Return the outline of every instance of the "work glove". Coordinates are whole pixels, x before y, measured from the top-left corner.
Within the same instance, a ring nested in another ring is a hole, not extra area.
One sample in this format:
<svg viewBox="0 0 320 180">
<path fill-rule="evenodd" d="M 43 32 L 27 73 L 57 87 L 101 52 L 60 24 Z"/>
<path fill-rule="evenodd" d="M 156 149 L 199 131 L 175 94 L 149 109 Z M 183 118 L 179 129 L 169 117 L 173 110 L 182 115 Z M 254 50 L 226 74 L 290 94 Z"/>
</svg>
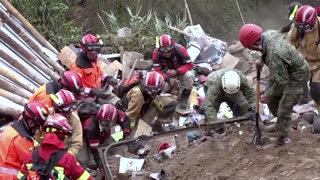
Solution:
<svg viewBox="0 0 320 180">
<path fill-rule="evenodd" d="M 110 95 L 108 92 L 102 89 L 91 89 L 88 95 L 88 96 L 92 97 L 96 97 L 102 99 L 107 99 Z"/>
<path fill-rule="evenodd" d="M 255 121 L 256 117 L 256 113 L 255 108 L 249 108 L 248 113 L 247 111 L 247 116 L 250 120 Z"/>
<path fill-rule="evenodd" d="M 107 78 L 106 76 L 102 82 L 102 88 L 105 89 L 110 85 L 113 87 L 117 85 L 117 80 L 111 76 L 107 76 Z"/>
</svg>

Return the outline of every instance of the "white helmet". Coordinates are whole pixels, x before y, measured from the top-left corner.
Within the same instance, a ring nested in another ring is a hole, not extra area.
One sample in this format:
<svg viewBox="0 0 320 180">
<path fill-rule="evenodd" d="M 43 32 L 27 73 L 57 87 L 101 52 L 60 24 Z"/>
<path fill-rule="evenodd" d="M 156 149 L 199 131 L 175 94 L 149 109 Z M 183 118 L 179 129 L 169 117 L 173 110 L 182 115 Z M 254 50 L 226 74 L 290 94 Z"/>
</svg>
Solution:
<svg viewBox="0 0 320 180">
<path fill-rule="evenodd" d="M 238 73 L 234 71 L 230 70 L 232 71 L 229 71 L 225 72 L 221 79 L 222 83 L 222 87 L 225 92 L 229 94 L 234 94 L 238 92 L 240 88 L 240 77 Z"/>
</svg>

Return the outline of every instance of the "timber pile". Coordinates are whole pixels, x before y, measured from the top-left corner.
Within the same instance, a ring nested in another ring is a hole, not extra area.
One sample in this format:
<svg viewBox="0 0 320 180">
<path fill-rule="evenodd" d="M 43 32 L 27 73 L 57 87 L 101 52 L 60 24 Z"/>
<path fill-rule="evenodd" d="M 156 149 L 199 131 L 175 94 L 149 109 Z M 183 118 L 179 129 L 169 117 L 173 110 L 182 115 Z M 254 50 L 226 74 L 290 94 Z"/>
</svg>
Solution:
<svg viewBox="0 0 320 180">
<path fill-rule="evenodd" d="M 60 73 L 64 70 L 62 66 L 59 65 L 57 56 L 58 52 L 45 38 L 41 36 L 33 26 L 12 6 L 8 0 L 0 0 L 0 27 L 0 64 L 1 62 L 0 71 L 0 116 L 10 115 L 15 118 L 20 114 L 23 109 L 23 105 L 28 101 L 28 99 L 39 86 L 44 84 L 52 79 L 58 79 Z"/>
</svg>

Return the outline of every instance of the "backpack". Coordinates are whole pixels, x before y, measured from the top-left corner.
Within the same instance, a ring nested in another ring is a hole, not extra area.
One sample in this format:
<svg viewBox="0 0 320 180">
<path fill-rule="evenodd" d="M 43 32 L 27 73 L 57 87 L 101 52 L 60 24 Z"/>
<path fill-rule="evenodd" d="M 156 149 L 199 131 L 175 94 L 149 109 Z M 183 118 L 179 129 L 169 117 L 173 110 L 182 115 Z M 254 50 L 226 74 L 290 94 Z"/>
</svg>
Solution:
<svg viewBox="0 0 320 180">
<path fill-rule="evenodd" d="M 115 93 L 119 98 L 123 98 L 131 89 L 139 84 L 142 80 L 143 76 L 142 72 L 138 72 L 140 73 L 135 73 L 131 78 L 127 79 L 125 79 L 119 82 L 117 89 L 116 88 Z"/>
<path fill-rule="evenodd" d="M 65 150 L 59 150 L 53 154 L 49 160 L 44 162 L 39 162 L 39 148 L 36 148 L 33 153 L 32 158 L 33 159 L 32 166 L 28 171 L 27 174 L 21 179 L 30 180 L 54 180 L 58 179 L 58 173 L 60 173 L 56 170 L 54 168 L 66 152 Z M 54 173 L 52 173 L 52 170 L 54 170 Z"/>
</svg>

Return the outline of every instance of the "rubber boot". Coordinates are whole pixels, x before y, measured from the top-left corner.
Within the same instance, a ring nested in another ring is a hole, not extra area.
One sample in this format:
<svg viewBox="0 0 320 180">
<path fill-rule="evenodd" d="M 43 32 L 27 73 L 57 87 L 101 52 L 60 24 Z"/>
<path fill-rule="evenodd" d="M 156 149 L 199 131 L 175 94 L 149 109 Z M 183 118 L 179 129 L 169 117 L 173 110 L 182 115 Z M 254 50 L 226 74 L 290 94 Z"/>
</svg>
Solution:
<svg viewBox="0 0 320 180">
<path fill-rule="evenodd" d="M 97 169 L 97 165 L 95 159 L 94 161 L 94 157 L 90 152 L 89 154 L 89 158 L 87 162 L 87 167 L 92 170 L 96 170 Z"/>
<path fill-rule="evenodd" d="M 192 90 L 188 89 L 184 89 L 181 94 L 181 98 L 177 108 L 183 110 L 187 110 L 189 105 L 188 103 L 189 97 L 191 93 Z"/>
</svg>

